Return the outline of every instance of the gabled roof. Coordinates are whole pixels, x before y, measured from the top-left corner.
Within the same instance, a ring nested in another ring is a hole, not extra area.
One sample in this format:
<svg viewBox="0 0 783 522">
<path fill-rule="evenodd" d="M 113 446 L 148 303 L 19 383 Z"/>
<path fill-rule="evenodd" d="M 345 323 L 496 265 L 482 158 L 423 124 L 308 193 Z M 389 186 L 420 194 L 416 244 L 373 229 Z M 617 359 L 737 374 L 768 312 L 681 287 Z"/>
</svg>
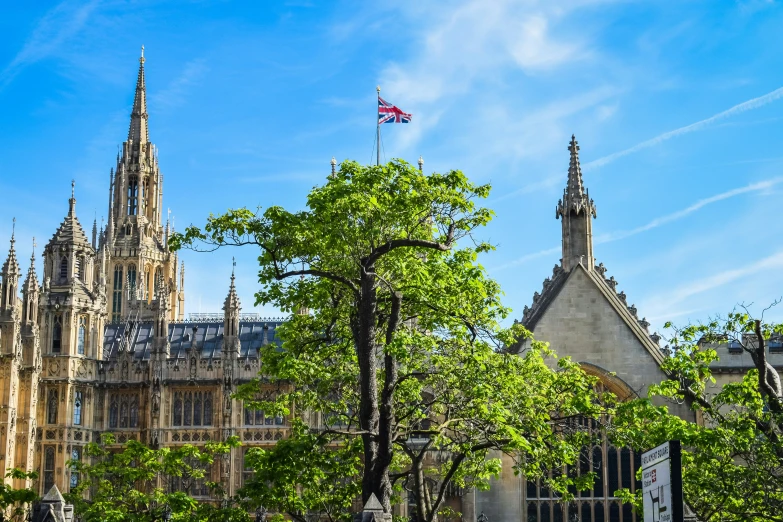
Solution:
<svg viewBox="0 0 783 522">
<path fill-rule="evenodd" d="M 636 309 L 633 305 L 628 306 L 624 292 L 617 293 L 616 288 L 617 283 L 613 277 L 606 278 L 603 264 L 597 265 L 593 270 L 589 270 L 580 262 L 571 271 L 566 272 L 556 264 L 552 277 L 545 280 L 542 294 L 536 292 L 532 308 L 526 306 L 521 323 L 531 332 L 535 332 L 535 326 L 543 316 L 550 305 L 556 298 L 566 283 L 578 271 L 583 272 L 599 291 L 610 305 L 660 367 L 664 360 L 664 356 L 657 343 L 658 336 L 647 331 L 649 324 L 644 318 L 639 319 L 636 314 Z"/>
</svg>

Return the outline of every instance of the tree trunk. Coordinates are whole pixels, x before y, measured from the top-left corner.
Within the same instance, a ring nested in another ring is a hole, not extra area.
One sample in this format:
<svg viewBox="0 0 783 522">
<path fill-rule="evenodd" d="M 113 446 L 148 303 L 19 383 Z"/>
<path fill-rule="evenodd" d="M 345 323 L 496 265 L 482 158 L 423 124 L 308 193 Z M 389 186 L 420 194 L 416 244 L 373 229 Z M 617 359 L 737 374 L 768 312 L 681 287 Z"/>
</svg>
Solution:
<svg viewBox="0 0 783 522">
<path fill-rule="evenodd" d="M 372 493 L 376 494 L 381 502 L 385 504 L 389 503 L 388 499 L 384 502 L 380 494 L 377 465 L 378 444 L 375 436 L 378 432 L 379 417 L 376 374 L 376 357 L 375 320 L 377 303 L 374 276 L 367 273 L 363 270 L 361 276 L 360 298 L 357 323 L 354 333 L 359 369 L 360 391 L 360 402 L 359 419 L 360 429 L 366 432 L 362 436 L 364 451 L 364 468 L 362 482 L 362 502 L 366 503 Z"/>
</svg>

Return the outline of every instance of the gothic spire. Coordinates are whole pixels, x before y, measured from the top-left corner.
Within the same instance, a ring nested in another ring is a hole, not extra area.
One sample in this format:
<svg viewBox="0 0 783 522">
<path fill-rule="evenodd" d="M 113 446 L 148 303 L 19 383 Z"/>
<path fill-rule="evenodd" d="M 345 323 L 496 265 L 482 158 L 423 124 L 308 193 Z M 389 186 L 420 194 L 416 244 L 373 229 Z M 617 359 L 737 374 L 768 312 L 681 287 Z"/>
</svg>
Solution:
<svg viewBox="0 0 783 522">
<path fill-rule="evenodd" d="M 589 198 L 589 192 L 584 189 L 581 168 L 578 155 L 580 148 L 573 134 L 568 148 L 570 155 L 567 184 L 564 193 L 563 198 L 558 204 L 556 211 L 556 217 L 562 217 L 569 212 L 573 212 L 578 215 L 583 212 L 596 216 L 596 212 L 594 204 Z"/>
<path fill-rule="evenodd" d="M 233 263 L 229 292 L 225 300 L 224 306 L 224 310 L 227 314 L 232 310 L 239 310 L 240 306 L 240 302 L 236 292 L 235 283 L 235 271 L 236 261 L 232 260 Z"/>
<path fill-rule="evenodd" d="M 148 118 L 146 100 L 146 92 L 144 70 L 144 46 L 142 46 L 141 51 L 140 63 L 132 112 L 128 138 L 128 142 L 132 140 L 136 144 L 149 141 L 147 120 Z"/>
<path fill-rule="evenodd" d="M 13 218 L 12 235 L 10 241 L 10 248 L 8 256 L 3 266 L 2 271 L 4 275 L 19 274 L 19 265 L 16 258 L 15 247 L 15 223 L 17 219 Z"/>
<path fill-rule="evenodd" d="M 570 155 L 567 184 L 562 197 L 556 208 L 556 217 L 562 220 L 562 266 L 567 272 L 580 263 L 588 270 L 592 270 L 594 264 L 592 238 L 592 225 L 591 220 L 596 217 L 596 207 L 588 192 L 584 187 L 578 153 L 580 148 L 573 134 L 568 148 Z"/>
<path fill-rule="evenodd" d="M 30 261 L 30 267 L 27 274 L 24 284 L 23 291 L 28 292 L 34 289 L 37 289 L 39 285 L 35 268 L 35 247 L 36 245 L 35 238 L 33 238 L 33 248 Z"/>
</svg>

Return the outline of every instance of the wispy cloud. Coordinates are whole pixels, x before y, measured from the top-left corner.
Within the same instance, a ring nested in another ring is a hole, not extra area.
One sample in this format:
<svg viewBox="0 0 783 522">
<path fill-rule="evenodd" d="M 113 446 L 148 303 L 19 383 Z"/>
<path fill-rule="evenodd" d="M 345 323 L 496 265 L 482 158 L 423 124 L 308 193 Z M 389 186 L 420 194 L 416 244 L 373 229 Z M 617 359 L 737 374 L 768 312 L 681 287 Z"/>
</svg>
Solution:
<svg viewBox="0 0 783 522">
<path fill-rule="evenodd" d="M 92 0 L 84 4 L 71 0 L 66 0 L 47 12 L 41 19 L 31 33 L 22 48 L 5 68 L 0 73 L 0 90 L 6 86 L 27 66 L 54 54 L 72 37 L 84 28 L 90 16 L 99 5 L 100 0 Z"/>
<path fill-rule="evenodd" d="M 604 244 L 624 239 L 681 219 L 711 204 L 749 193 L 766 191 L 783 182 L 783 176 L 751 184 L 724 192 L 707 198 L 701 199 L 683 209 L 656 218 L 644 225 L 628 230 L 609 233 L 595 238 L 595 244 Z M 492 271 L 498 271 L 517 266 L 534 259 L 559 252 L 561 247 L 553 247 L 520 257 L 507 263 L 492 268 Z"/>
<path fill-rule="evenodd" d="M 203 58 L 197 58 L 186 63 L 181 73 L 174 79 L 162 90 L 150 96 L 150 105 L 153 110 L 155 107 L 170 108 L 183 104 L 188 88 L 194 84 L 205 74 L 208 69 Z"/>
<path fill-rule="evenodd" d="M 783 97 L 783 86 L 764 95 L 743 102 L 710 117 L 682 127 L 669 131 L 625 149 L 592 161 L 583 165 L 585 171 L 603 166 L 620 158 L 660 144 L 672 138 L 704 129 L 723 119 L 755 109 L 762 107 Z"/>
<path fill-rule="evenodd" d="M 596 243 L 601 244 L 615 241 L 633 236 L 681 219 L 695 212 L 708 205 L 741 195 L 753 192 L 763 192 L 783 182 L 783 177 L 779 177 L 751 184 L 724 192 L 707 198 L 701 199 L 689 206 L 680 210 L 654 219 L 646 224 L 630 230 L 614 232 L 596 237 Z"/>
<path fill-rule="evenodd" d="M 665 293 L 650 299 L 643 305 L 645 309 L 656 311 L 663 311 L 693 296 L 707 292 L 760 272 L 783 267 L 783 251 L 779 251 L 766 257 L 738 268 L 722 271 L 695 281 L 692 281 L 678 287 L 667 289 Z"/>
</svg>

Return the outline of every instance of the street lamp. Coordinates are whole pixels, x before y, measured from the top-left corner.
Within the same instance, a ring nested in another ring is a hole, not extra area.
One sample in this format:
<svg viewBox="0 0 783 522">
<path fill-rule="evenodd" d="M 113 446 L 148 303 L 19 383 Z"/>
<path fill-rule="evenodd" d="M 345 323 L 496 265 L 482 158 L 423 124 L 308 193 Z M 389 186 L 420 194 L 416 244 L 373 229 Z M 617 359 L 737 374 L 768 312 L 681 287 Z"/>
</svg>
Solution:
<svg viewBox="0 0 783 522">
<path fill-rule="evenodd" d="M 266 522 L 266 518 L 267 512 L 266 508 L 263 506 L 258 506 L 255 512 L 255 522 Z"/>
</svg>

